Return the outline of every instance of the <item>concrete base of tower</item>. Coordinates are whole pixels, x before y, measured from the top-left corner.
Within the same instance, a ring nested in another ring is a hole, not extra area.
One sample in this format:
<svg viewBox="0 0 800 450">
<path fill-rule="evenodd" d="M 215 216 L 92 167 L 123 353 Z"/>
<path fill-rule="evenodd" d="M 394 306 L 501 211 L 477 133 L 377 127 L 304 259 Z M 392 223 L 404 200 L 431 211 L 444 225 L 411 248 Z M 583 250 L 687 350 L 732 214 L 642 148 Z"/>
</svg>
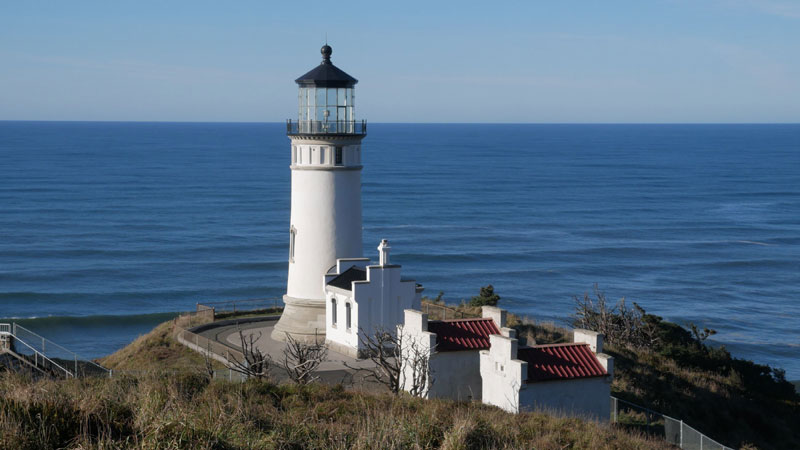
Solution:
<svg viewBox="0 0 800 450">
<path fill-rule="evenodd" d="M 271 335 L 272 339 L 286 343 L 286 334 L 290 334 L 296 340 L 307 343 L 320 342 L 325 342 L 326 332 L 326 311 L 324 299 L 301 299 L 284 295 L 285 308 Z"/>
</svg>

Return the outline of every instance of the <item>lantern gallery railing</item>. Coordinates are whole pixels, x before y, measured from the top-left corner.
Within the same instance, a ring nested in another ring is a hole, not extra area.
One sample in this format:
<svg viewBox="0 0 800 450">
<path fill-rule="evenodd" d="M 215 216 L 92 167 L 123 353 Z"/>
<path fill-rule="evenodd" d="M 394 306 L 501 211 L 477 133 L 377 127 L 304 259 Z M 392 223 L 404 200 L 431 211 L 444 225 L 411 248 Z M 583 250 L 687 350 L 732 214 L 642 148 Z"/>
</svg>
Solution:
<svg viewBox="0 0 800 450">
<path fill-rule="evenodd" d="M 367 129 L 367 124 L 366 120 L 358 121 L 299 121 L 295 122 L 290 119 L 287 122 L 287 135 L 302 135 L 306 134 L 313 135 L 335 134 L 344 135 L 366 135 Z"/>
</svg>

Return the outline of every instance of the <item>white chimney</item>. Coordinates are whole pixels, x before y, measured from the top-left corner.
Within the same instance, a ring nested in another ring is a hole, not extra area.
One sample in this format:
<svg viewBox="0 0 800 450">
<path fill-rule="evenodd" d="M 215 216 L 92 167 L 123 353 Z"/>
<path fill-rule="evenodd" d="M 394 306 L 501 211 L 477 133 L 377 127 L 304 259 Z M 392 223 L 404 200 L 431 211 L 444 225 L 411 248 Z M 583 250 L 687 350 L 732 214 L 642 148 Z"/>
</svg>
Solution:
<svg viewBox="0 0 800 450">
<path fill-rule="evenodd" d="M 379 251 L 379 262 L 380 266 L 385 266 L 389 264 L 389 253 L 391 249 L 389 245 L 388 240 L 383 239 L 377 248 Z"/>
</svg>

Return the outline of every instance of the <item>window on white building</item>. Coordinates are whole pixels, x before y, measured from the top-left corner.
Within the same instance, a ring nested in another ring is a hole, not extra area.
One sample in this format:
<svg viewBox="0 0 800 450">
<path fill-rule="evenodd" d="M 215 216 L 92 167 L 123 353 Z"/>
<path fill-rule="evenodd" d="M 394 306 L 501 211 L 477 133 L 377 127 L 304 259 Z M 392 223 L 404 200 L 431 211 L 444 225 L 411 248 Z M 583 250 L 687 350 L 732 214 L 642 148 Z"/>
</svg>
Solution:
<svg viewBox="0 0 800 450">
<path fill-rule="evenodd" d="M 320 158 L 319 163 L 321 164 L 325 164 L 326 151 L 326 147 L 320 147 Z"/>
<path fill-rule="evenodd" d="M 350 303 L 346 303 L 346 328 L 349 330 L 351 327 L 351 305 Z"/>
<path fill-rule="evenodd" d="M 344 164 L 343 163 L 343 148 L 339 146 L 335 147 L 335 165 L 339 166 Z"/>
<path fill-rule="evenodd" d="M 332 320 L 332 325 L 335 326 L 337 322 L 337 308 L 336 299 L 334 298 L 332 299 L 331 300 L 331 308 L 332 312 L 331 316 Z"/>
<path fill-rule="evenodd" d="M 294 226 L 290 226 L 290 238 L 289 259 L 290 263 L 294 263 L 295 250 L 296 238 L 297 231 Z"/>
</svg>

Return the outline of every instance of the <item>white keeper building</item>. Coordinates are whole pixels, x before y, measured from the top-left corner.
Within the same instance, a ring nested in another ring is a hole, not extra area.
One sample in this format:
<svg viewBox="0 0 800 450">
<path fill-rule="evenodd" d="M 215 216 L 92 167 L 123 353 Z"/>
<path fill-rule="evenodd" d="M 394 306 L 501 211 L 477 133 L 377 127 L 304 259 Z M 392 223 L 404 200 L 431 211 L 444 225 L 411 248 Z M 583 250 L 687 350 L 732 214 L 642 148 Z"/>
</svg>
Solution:
<svg viewBox="0 0 800 450">
<path fill-rule="evenodd" d="M 363 356 L 361 338 L 364 334 L 372 335 L 379 329 L 394 333 L 404 320 L 404 309 L 420 309 L 422 286 L 413 281 L 401 278 L 401 266 L 389 264 L 389 253 L 391 248 L 387 240 L 382 240 L 379 246 L 379 263 L 373 266 L 367 258 L 339 258 L 335 266 L 324 276 L 326 341 L 331 350 L 356 358 Z"/>
</svg>

